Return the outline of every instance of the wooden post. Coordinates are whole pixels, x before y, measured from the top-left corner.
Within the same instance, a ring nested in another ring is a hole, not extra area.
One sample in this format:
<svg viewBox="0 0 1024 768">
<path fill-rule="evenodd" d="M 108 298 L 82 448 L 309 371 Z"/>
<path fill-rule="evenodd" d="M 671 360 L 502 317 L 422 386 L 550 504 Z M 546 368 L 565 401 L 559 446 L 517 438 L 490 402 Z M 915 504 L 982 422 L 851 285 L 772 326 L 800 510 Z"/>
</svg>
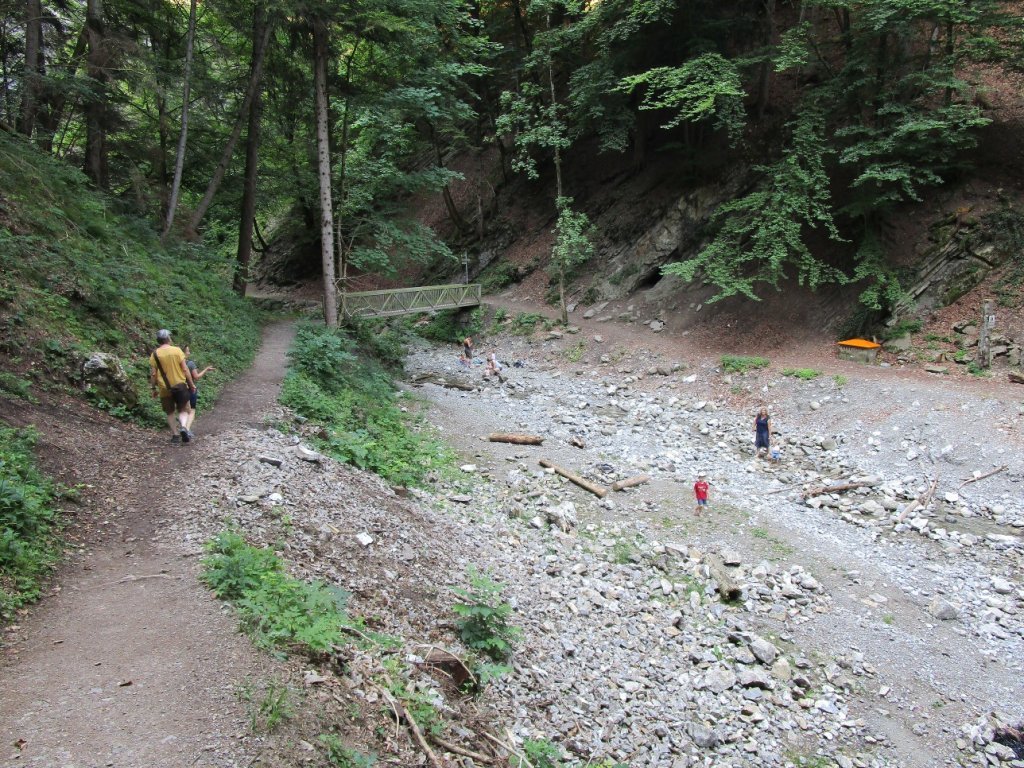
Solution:
<svg viewBox="0 0 1024 768">
<path fill-rule="evenodd" d="M 992 301 L 983 302 L 982 321 L 979 331 L 978 344 L 978 358 L 977 363 L 979 367 L 986 369 L 990 367 L 991 361 L 990 329 L 994 326 L 994 316 L 992 313 Z"/>
</svg>

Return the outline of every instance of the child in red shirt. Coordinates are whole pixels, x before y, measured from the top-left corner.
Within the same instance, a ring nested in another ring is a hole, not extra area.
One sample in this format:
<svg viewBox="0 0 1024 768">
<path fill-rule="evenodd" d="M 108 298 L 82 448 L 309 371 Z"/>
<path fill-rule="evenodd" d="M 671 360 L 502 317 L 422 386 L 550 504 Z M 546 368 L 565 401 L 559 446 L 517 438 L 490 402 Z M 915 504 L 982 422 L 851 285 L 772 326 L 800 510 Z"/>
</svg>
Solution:
<svg viewBox="0 0 1024 768">
<path fill-rule="evenodd" d="M 696 504 L 695 515 L 699 516 L 701 512 L 701 507 L 707 507 L 708 501 L 709 484 L 706 479 L 706 473 L 702 471 L 697 473 L 697 480 L 694 485 L 694 491 L 696 499 Z"/>
</svg>

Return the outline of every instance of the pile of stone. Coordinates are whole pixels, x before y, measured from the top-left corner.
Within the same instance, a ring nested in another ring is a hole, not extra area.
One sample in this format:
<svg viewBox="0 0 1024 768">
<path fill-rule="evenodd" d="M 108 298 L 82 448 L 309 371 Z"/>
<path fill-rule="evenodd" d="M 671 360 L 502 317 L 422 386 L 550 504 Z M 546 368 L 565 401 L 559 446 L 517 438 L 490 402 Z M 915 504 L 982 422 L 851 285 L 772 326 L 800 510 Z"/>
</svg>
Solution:
<svg viewBox="0 0 1024 768">
<path fill-rule="evenodd" d="M 1024 724 L 1020 723 L 1010 724 L 1010 718 L 998 711 L 980 716 L 973 722 L 964 724 L 956 741 L 957 747 L 968 755 L 969 762 L 964 764 L 986 767 L 993 766 L 1005 766 L 1009 768 L 1024 768 Z"/>
</svg>

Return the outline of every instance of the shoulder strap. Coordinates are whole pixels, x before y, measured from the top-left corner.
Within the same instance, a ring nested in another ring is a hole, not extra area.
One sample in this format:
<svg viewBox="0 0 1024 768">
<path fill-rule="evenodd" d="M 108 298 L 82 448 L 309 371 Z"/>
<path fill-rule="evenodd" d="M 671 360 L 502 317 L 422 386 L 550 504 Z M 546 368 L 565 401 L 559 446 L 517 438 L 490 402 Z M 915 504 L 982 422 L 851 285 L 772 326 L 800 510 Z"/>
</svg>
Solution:
<svg viewBox="0 0 1024 768">
<path fill-rule="evenodd" d="M 159 355 L 157 354 L 159 347 L 153 353 L 153 357 L 159 370 L 161 374 L 165 384 L 168 390 L 172 389 L 168 379 L 160 361 Z"/>
</svg>

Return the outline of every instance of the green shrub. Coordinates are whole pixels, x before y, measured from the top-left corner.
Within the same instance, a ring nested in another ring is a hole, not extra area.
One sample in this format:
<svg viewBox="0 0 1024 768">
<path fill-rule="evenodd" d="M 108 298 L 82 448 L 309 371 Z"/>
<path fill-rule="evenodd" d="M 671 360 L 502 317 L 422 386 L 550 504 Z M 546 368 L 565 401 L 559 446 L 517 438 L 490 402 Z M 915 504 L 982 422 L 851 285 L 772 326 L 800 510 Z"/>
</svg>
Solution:
<svg viewBox="0 0 1024 768">
<path fill-rule="evenodd" d="M 487 266 L 478 278 L 483 295 L 491 295 L 499 292 L 516 282 L 520 279 L 520 273 L 515 265 L 504 261 L 496 261 Z"/>
<path fill-rule="evenodd" d="M 0 621 L 10 620 L 15 609 L 38 598 L 42 579 L 59 555 L 59 542 L 57 536 L 59 519 L 55 504 L 57 488 L 37 470 L 32 450 L 37 436 L 32 430 L 17 430 L 0 427 Z"/>
<path fill-rule="evenodd" d="M 845 375 L 839 374 L 833 375 L 833 379 L 835 386 L 840 388 L 846 386 L 848 383 L 848 379 Z"/>
<path fill-rule="evenodd" d="M 911 334 L 918 333 L 923 325 L 921 320 L 904 320 L 888 328 L 884 329 L 881 335 L 884 340 L 890 340 L 900 338 L 906 335 Z"/>
<path fill-rule="evenodd" d="M 336 459 L 376 473 L 396 484 L 420 486 L 431 472 L 450 466 L 455 461 L 452 451 L 430 434 L 423 419 L 402 411 L 388 376 L 378 361 L 356 345 L 346 331 L 309 325 L 299 328 L 290 356 L 291 366 L 282 385 L 280 401 L 302 416 L 323 426 L 326 437 L 319 440 L 317 446 Z"/>
<path fill-rule="evenodd" d="M 769 367 L 770 363 L 768 359 L 761 357 L 730 355 L 723 355 L 720 359 L 720 364 L 724 371 L 731 373 L 744 373 L 750 370 Z"/>
<path fill-rule="evenodd" d="M 571 362 L 579 362 L 582 358 L 586 349 L 586 344 L 584 341 L 580 341 L 575 345 L 566 351 L 565 354 L 566 359 Z"/>
<path fill-rule="evenodd" d="M 551 321 L 543 315 L 538 313 L 518 313 L 513 320 L 511 330 L 512 334 L 527 336 L 532 334 L 539 322 L 546 329 L 552 327 Z"/>
<path fill-rule="evenodd" d="M 343 609 L 349 594 L 342 589 L 319 582 L 306 583 L 287 574 L 279 558 L 267 550 L 251 546 L 237 533 L 226 531 L 218 535 L 207 547 L 210 554 L 203 562 L 204 570 L 201 578 L 218 596 L 234 603 L 239 611 L 242 627 L 251 635 L 258 646 L 266 648 L 287 648 L 296 646 L 315 654 L 326 652 L 341 642 L 341 625 L 350 623 Z"/>
<path fill-rule="evenodd" d="M 782 371 L 784 376 L 790 376 L 805 380 L 811 380 L 816 378 L 821 375 L 822 372 L 814 369 L 806 368 L 797 369 L 787 368 Z"/>
<path fill-rule="evenodd" d="M 523 753 L 535 768 L 562 768 L 561 751 L 556 745 L 545 739 L 535 740 L 526 738 L 523 745 Z"/>
<path fill-rule="evenodd" d="M 459 343 L 467 336 L 478 336 L 482 330 L 482 310 L 478 307 L 464 315 L 462 310 L 443 310 L 436 312 L 427 324 L 417 324 L 413 326 L 414 332 L 426 339 L 443 343 Z"/>
<path fill-rule="evenodd" d="M 455 622 L 466 648 L 485 654 L 495 661 L 504 661 L 511 655 L 514 643 L 520 639 L 521 631 L 508 623 L 513 609 L 508 603 L 501 600 L 502 584 L 493 581 L 484 574 L 471 567 L 468 573 L 470 589 L 452 588 L 463 601 L 455 604 L 452 608 L 460 618 Z"/>
<path fill-rule="evenodd" d="M 376 763 L 376 755 L 365 755 L 355 749 L 345 746 L 339 737 L 333 734 L 322 734 L 319 741 L 326 747 L 328 763 L 335 768 L 372 768 Z"/>
</svg>

